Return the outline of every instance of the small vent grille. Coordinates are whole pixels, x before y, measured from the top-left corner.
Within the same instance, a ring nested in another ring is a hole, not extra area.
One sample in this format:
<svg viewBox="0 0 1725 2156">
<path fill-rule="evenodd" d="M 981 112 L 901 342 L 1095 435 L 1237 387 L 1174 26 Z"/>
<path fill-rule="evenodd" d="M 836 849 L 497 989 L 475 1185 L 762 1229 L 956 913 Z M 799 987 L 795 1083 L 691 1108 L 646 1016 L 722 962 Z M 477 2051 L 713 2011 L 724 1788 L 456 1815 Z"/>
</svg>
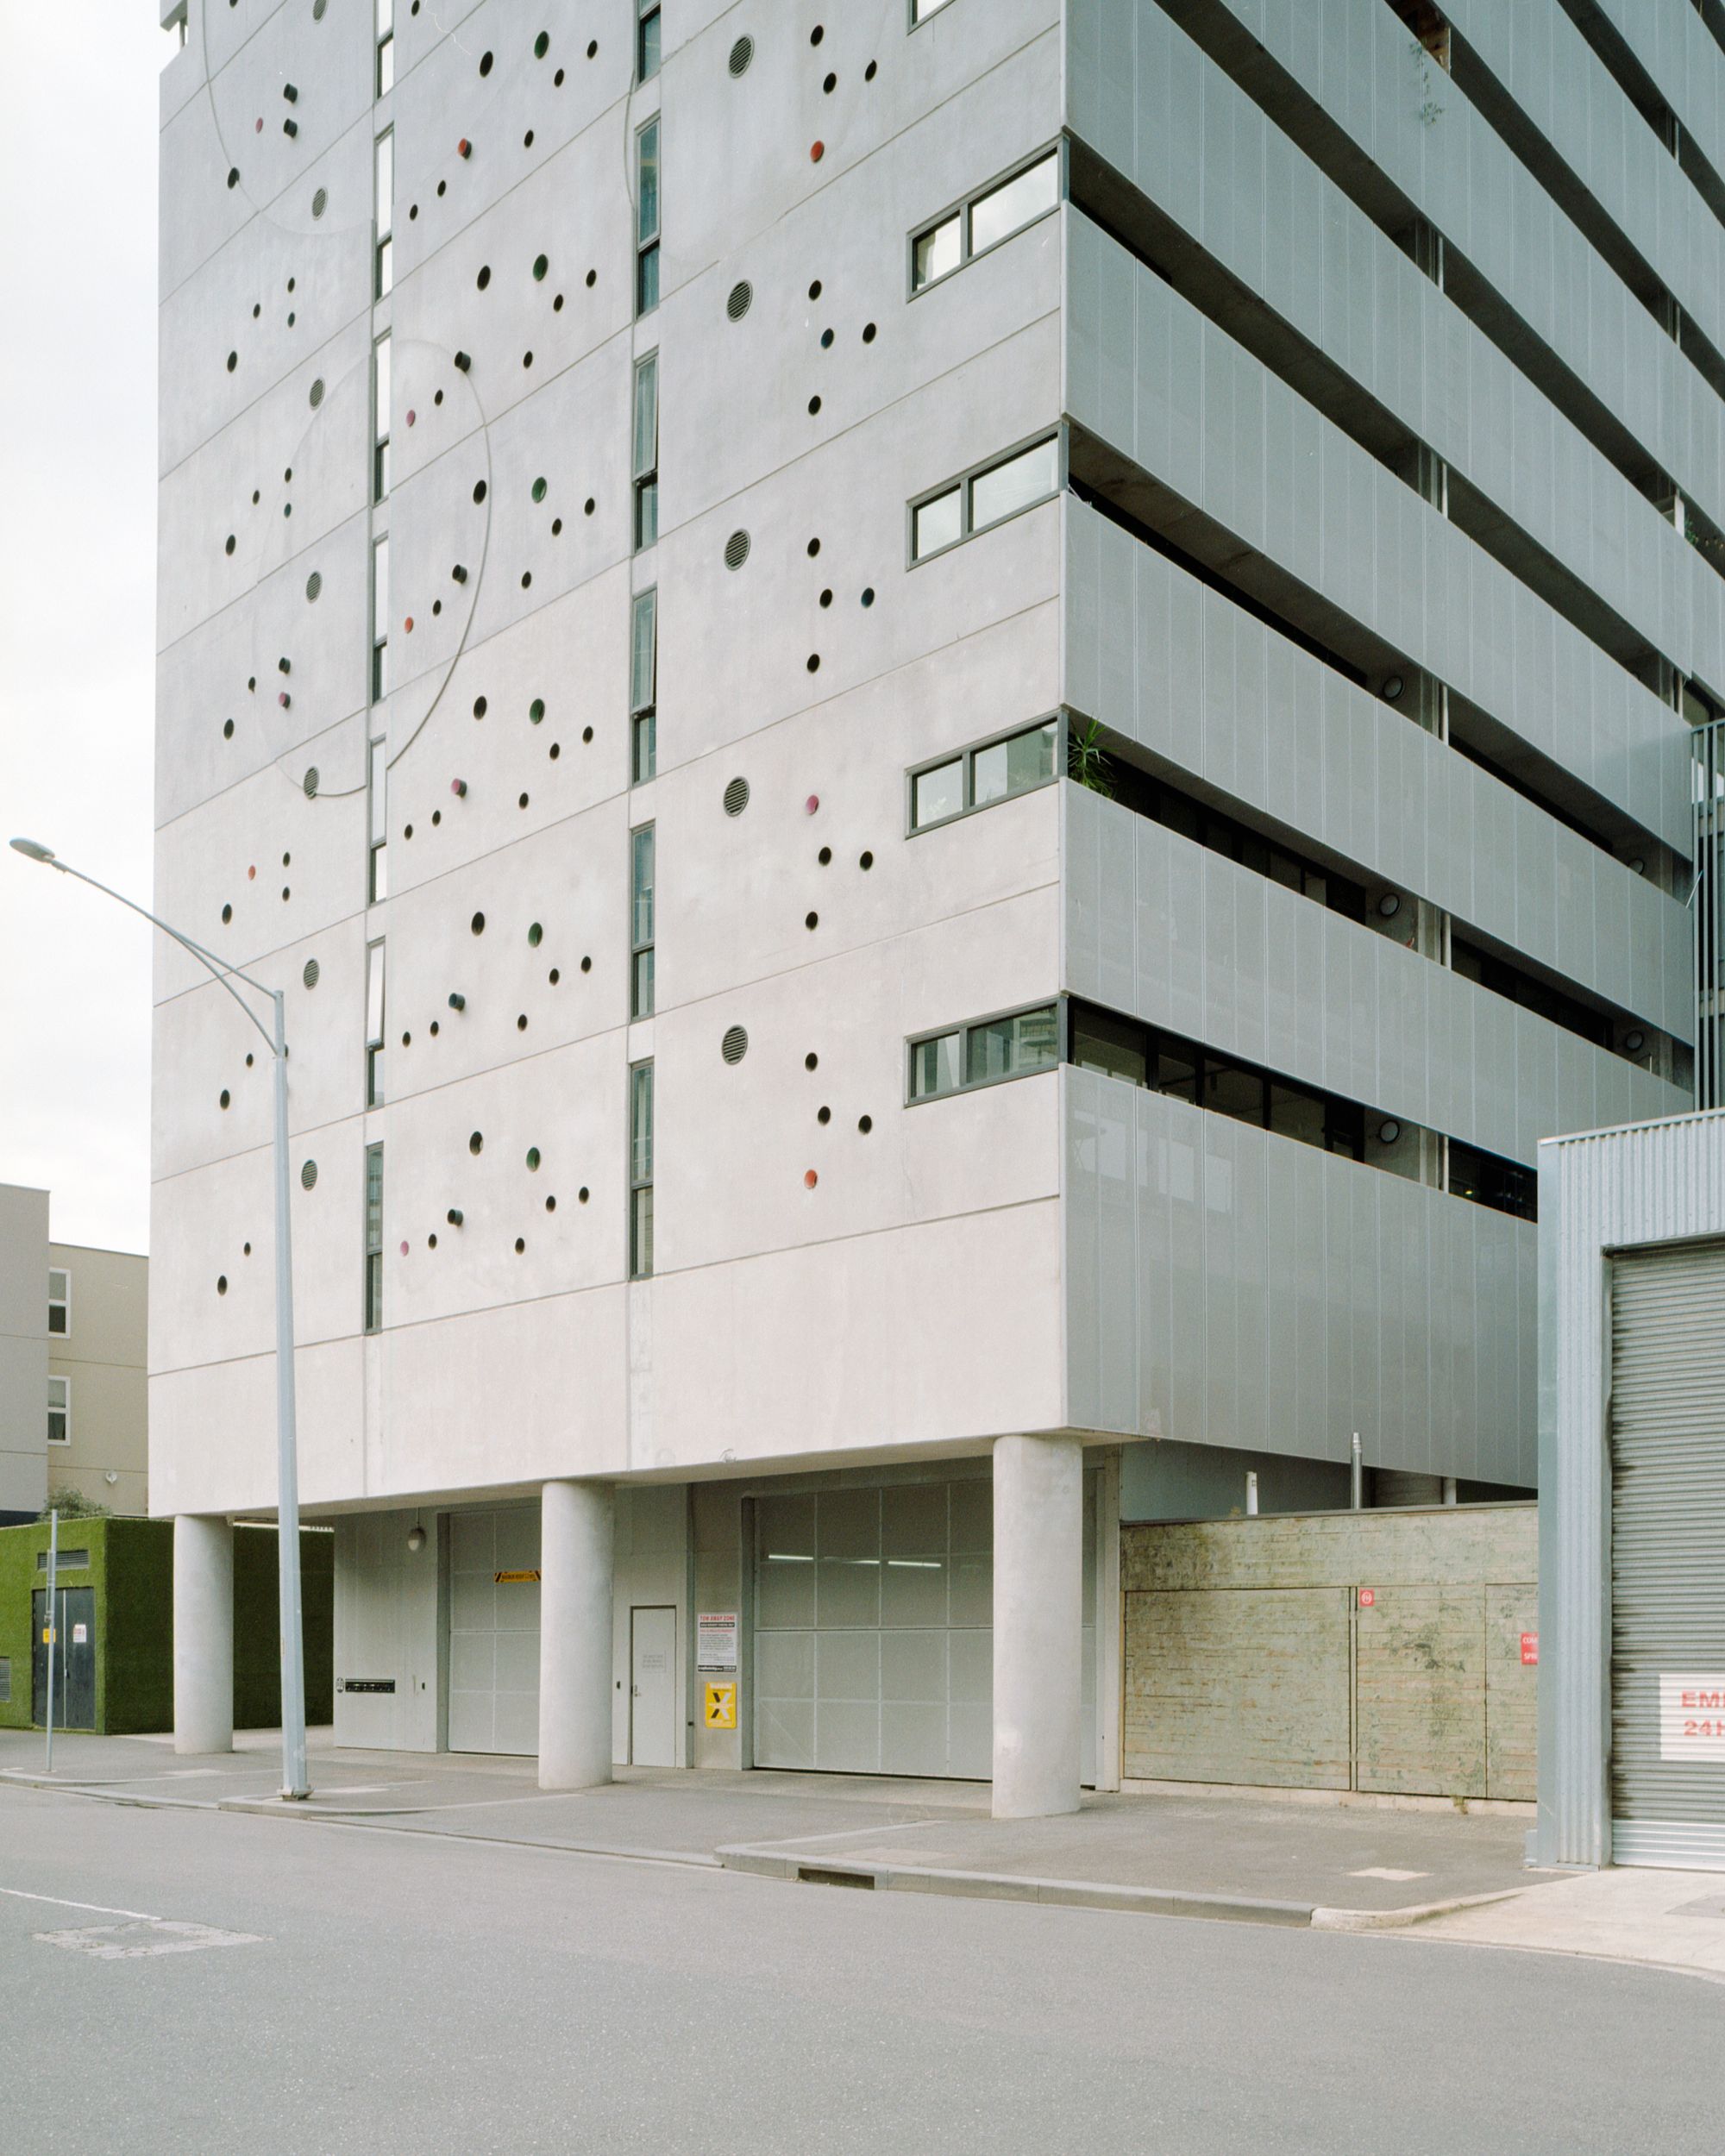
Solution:
<svg viewBox="0 0 1725 2156">
<path fill-rule="evenodd" d="M 750 550 L 750 538 L 748 531 L 740 530 L 732 533 L 726 542 L 724 556 L 726 567 L 734 571 L 740 568 L 747 560 Z"/>
<path fill-rule="evenodd" d="M 740 1025 L 732 1025 L 724 1035 L 721 1045 L 722 1059 L 730 1066 L 739 1062 L 746 1054 L 749 1043 L 746 1030 Z"/>
<path fill-rule="evenodd" d="M 324 213 L 328 200 L 327 191 L 320 186 L 314 193 L 311 204 L 311 212 L 314 218 L 321 218 Z"/>
<path fill-rule="evenodd" d="M 747 279 L 737 282 L 731 289 L 727 298 L 726 310 L 729 319 L 734 323 L 739 321 L 747 314 L 752 303 L 753 292 L 752 285 Z"/>
<path fill-rule="evenodd" d="M 317 1180 L 318 1169 L 316 1161 L 309 1158 L 303 1163 L 300 1177 L 303 1188 L 308 1191 L 314 1188 Z"/>
<path fill-rule="evenodd" d="M 731 49 L 728 64 L 730 74 L 734 78 L 740 78 L 747 70 L 754 56 L 755 44 L 751 36 L 744 34 L 737 40 Z"/>
<path fill-rule="evenodd" d="M 303 983 L 307 989 L 315 988 L 320 977 L 320 962 L 313 958 L 307 961 L 303 970 Z"/>
<path fill-rule="evenodd" d="M 747 806 L 751 797 L 749 784 L 745 778 L 739 776 L 729 782 L 724 793 L 723 804 L 725 813 L 733 818 L 741 814 Z"/>
<path fill-rule="evenodd" d="M 0 1657 L 0 1703 L 9 1703 L 11 1699 L 11 1667 L 9 1657 Z"/>
<path fill-rule="evenodd" d="M 309 392 L 309 403 L 315 409 L 320 406 L 324 396 L 325 385 L 323 378 L 316 378 L 310 386 Z"/>
<path fill-rule="evenodd" d="M 321 592 L 323 581 L 320 572 L 314 570 L 308 578 L 306 587 L 306 598 L 309 602 L 315 602 Z"/>
<path fill-rule="evenodd" d="M 315 798 L 318 791 L 320 778 L 318 768 L 314 766 L 307 768 L 303 781 L 303 790 L 307 799 Z"/>
</svg>

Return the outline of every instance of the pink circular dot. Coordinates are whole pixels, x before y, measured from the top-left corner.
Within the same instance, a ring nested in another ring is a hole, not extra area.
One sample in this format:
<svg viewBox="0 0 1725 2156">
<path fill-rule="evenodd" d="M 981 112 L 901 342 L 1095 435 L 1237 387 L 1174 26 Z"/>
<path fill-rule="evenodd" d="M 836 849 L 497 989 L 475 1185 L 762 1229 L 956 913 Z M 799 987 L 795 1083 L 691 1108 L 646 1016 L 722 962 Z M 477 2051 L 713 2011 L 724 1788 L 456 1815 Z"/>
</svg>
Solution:
<svg viewBox="0 0 1725 2156">
<path fill-rule="evenodd" d="M 261 116 L 255 120 L 254 132 L 261 133 L 263 127 L 263 120 Z"/>
<path fill-rule="evenodd" d="M 406 424 L 411 428 L 416 423 L 417 417 L 417 411 L 411 408 L 406 414 Z"/>
<path fill-rule="evenodd" d="M 816 795 L 810 795 L 807 799 L 806 805 L 806 812 L 812 815 L 817 812 L 819 807 L 819 798 Z"/>
<path fill-rule="evenodd" d="M 411 633 L 414 627 L 414 619 L 411 616 L 405 617 L 405 633 Z"/>
<path fill-rule="evenodd" d="M 400 1244 L 400 1255 L 405 1257 L 409 1254 L 410 1244 L 406 1240 L 403 1240 Z"/>
</svg>

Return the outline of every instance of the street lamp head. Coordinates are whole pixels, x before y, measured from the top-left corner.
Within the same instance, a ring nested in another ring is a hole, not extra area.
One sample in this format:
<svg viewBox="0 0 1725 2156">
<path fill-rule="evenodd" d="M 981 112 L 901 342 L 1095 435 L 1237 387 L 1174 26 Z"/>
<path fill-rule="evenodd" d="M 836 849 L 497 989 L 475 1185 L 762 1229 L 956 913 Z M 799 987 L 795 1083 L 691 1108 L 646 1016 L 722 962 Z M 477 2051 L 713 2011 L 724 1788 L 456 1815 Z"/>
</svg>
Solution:
<svg viewBox="0 0 1725 2156">
<path fill-rule="evenodd" d="M 53 864 L 56 863 L 56 856 L 52 849 L 28 837 L 16 837 L 9 841 L 12 849 L 29 859 L 41 863 Z"/>
</svg>

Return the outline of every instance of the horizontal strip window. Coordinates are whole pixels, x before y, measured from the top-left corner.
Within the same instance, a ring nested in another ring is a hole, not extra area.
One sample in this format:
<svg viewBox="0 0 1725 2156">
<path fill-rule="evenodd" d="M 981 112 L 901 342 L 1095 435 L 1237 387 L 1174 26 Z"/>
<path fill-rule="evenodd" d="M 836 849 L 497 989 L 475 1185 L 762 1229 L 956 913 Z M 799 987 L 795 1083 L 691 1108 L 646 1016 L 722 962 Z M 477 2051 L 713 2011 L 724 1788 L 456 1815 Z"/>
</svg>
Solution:
<svg viewBox="0 0 1725 2156">
<path fill-rule="evenodd" d="M 1058 149 L 1046 152 L 1008 178 L 946 213 L 913 237 L 911 246 L 911 289 L 913 295 L 1013 236 L 1057 208 L 1062 193 L 1061 158 Z"/>
<path fill-rule="evenodd" d="M 914 28 L 949 5 L 950 0 L 909 0 L 909 28 Z"/>
<path fill-rule="evenodd" d="M 910 559 L 915 564 L 1022 511 L 1054 498 L 1062 485 L 1062 444 L 1059 436 L 1054 434 L 969 472 L 911 505 Z"/>
<path fill-rule="evenodd" d="M 1612 1019 L 1460 937 L 1452 936 L 1452 965 L 1454 972 L 1608 1051 L 1617 1048 Z"/>
<path fill-rule="evenodd" d="M 1076 1066 L 1182 1099 L 1211 1112 L 1405 1177 L 1417 1160 L 1420 1127 L 1208 1050 L 1183 1037 L 1074 1000 L 1070 1008 L 1070 1060 Z M 1528 1169 L 1451 1139 L 1447 1186 L 1451 1194 L 1530 1221 L 1536 1218 L 1537 1175 Z"/>
<path fill-rule="evenodd" d="M 1051 718 L 1031 728 L 989 741 L 938 763 L 912 773 L 910 780 L 909 829 L 912 833 L 922 831 L 1051 782 L 1057 774 L 1061 721 Z"/>
<path fill-rule="evenodd" d="M 1058 1006 L 1051 1002 L 913 1040 L 909 1044 L 908 1099 L 912 1103 L 945 1096 L 1050 1069 L 1059 1062 Z"/>
</svg>

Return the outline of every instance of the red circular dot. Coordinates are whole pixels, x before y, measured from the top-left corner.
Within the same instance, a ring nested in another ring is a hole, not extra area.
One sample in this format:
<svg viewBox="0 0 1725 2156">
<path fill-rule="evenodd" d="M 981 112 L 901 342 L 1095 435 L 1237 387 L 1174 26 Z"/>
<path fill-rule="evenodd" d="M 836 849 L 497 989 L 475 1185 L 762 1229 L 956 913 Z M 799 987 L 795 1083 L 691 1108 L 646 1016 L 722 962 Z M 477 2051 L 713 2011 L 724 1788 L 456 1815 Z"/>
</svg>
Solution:
<svg viewBox="0 0 1725 2156">
<path fill-rule="evenodd" d="M 469 141 L 466 138 L 461 138 L 458 143 L 458 154 L 465 160 L 470 155 L 471 145 Z"/>
<path fill-rule="evenodd" d="M 409 1253 L 409 1244 L 406 1240 L 403 1240 L 400 1244 L 400 1253 L 405 1258 Z"/>
<path fill-rule="evenodd" d="M 820 805 L 819 796 L 811 794 L 806 803 L 806 813 L 812 815 L 817 812 Z"/>
<path fill-rule="evenodd" d="M 411 616 L 405 617 L 405 633 L 411 633 L 414 627 L 414 619 Z"/>
<path fill-rule="evenodd" d="M 256 871 L 255 865 L 248 866 L 248 880 L 252 881 L 255 879 Z"/>
<path fill-rule="evenodd" d="M 818 1182 L 818 1172 L 812 1169 L 805 1172 L 804 1181 L 806 1188 L 813 1189 Z"/>
<path fill-rule="evenodd" d="M 812 146 L 810 154 L 812 161 L 819 163 L 825 154 L 825 146 L 823 141 L 816 141 Z"/>
<path fill-rule="evenodd" d="M 264 122 L 262 117 L 259 116 L 255 121 L 254 132 L 261 133 Z"/>
<path fill-rule="evenodd" d="M 413 409 L 410 408 L 406 415 L 406 424 L 411 428 L 416 423 L 417 417 L 417 411 Z"/>
</svg>

